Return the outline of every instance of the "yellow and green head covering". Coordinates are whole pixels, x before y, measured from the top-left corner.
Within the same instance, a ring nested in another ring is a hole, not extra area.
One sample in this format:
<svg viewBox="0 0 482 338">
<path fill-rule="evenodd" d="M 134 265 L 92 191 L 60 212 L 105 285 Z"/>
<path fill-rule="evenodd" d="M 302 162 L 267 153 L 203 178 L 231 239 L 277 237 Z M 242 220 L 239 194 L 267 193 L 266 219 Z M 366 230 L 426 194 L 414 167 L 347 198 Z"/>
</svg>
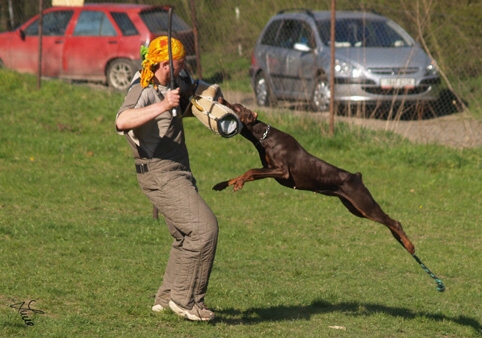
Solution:
<svg viewBox="0 0 482 338">
<path fill-rule="evenodd" d="M 165 61 L 169 61 L 168 44 L 168 36 L 161 36 L 151 41 L 148 48 L 144 46 L 141 47 L 142 68 L 141 75 L 141 85 L 145 88 L 150 84 L 154 75 L 152 71 L 152 66 Z M 175 38 L 171 38 L 172 57 L 174 61 L 185 57 L 185 50 L 183 44 Z"/>
</svg>

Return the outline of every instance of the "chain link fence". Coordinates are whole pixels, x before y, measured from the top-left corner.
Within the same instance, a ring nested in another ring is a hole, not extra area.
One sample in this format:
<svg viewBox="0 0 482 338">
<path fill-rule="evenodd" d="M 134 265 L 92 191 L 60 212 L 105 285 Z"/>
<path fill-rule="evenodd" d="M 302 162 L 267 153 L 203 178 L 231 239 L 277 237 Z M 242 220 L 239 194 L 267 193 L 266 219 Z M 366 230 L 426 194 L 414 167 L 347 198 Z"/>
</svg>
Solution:
<svg viewBox="0 0 482 338">
<path fill-rule="evenodd" d="M 231 1 L 211 0 L 201 1 L 189 0 L 162 2 L 158 0 L 125 0 L 121 3 L 129 3 L 173 6 L 175 14 L 193 30 L 188 34 L 182 33 L 183 27 L 176 29 L 190 49 L 190 67 L 195 76 L 209 82 L 218 82 L 228 90 L 240 91 L 251 97 L 250 104 L 256 105 L 249 75 L 252 54 L 259 35 L 270 18 L 281 10 L 289 8 L 320 10 L 330 10 L 334 1 L 337 10 L 359 10 L 377 13 L 393 20 L 409 33 L 431 58 L 437 61 L 441 82 L 441 89 L 436 100 L 427 105 L 411 104 L 402 105 L 398 102 L 371 104 L 356 103 L 338 108 L 339 119 L 359 117 L 381 121 L 380 128 L 393 130 L 403 133 L 402 129 L 407 129 L 405 136 L 417 133 L 423 136 L 423 141 L 433 141 L 431 134 L 446 135 L 460 134 L 451 146 L 464 146 L 482 145 L 480 123 L 482 116 L 482 11 L 482 3 L 477 0 L 463 0 L 456 2 L 449 0 L 378 0 L 368 1 L 336 0 L 307 1 L 297 0 L 269 0 L 261 1 L 247 0 Z M 15 29 L 40 12 L 40 7 L 47 9 L 61 1 L 74 3 L 79 0 L 0 0 L 0 32 L 6 32 Z M 43 35 L 61 35 L 68 22 L 68 16 L 62 19 L 45 17 L 43 24 Z M 133 36 L 136 23 L 130 23 L 119 13 L 111 24 L 119 26 L 123 35 Z M 84 19 L 85 29 L 94 20 L 99 20 L 98 34 L 116 35 L 115 29 L 107 27 L 104 22 L 107 18 L 88 17 Z M 154 20 L 151 25 L 156 27 L 158 35 L 167 30 L 166 17 L 146 16 L 143 21 Z M 39 32 L 38 25 L 21 32 L 24 42 Z M 49 62 L 50 46 L 43 46 L 43 62 Z M 412 127 L 405 127 L 405 121 L 418 121 L 416 132 Z M 12 50 L 4 40 L 0 40 L 0 50 Z M 104 76 L 96 79 L 110 83 L 105 76 L 109 66 L 103 65 Z M 125 71 L 126 65 L 116 64 L 118 72 Z M 98 4 L 120 2 L 112 0 L 106 1 L 98 0 Z M 94 49 L 82 51 L 86 54 L 100 52 Z M 0 60 L 1 64 L 9 69 L 7 61 Z"/>
</svg>

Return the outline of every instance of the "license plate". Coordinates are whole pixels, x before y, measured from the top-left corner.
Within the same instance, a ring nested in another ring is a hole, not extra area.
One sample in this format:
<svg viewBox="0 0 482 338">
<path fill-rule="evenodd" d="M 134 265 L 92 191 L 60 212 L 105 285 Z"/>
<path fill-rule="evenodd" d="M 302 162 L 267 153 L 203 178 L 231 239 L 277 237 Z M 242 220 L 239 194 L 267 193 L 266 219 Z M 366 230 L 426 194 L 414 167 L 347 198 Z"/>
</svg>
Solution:
<svg viewBox="0 0 482 338">
<path fill-rule="evenodd" d="M 384 88 L 413 88 L 415 85 L 415 79 L 411 78 L 382 78 L 381 81 L 381 87 Z"/>
</svg>

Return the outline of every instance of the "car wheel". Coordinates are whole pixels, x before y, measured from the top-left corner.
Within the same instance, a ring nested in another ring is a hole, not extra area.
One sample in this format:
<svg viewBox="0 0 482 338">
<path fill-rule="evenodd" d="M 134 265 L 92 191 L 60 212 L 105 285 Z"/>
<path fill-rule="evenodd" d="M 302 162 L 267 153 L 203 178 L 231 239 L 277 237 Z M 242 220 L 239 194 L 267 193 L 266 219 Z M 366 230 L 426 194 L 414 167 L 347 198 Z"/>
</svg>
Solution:
<svg viewBox="0 0 482 338">
<path fill-rule="evenodd" d="M 318 112 L 324 112 L 329 110 L 330 102 L 330 96 L 331 98 L 329 86 L 326 77 L 320 77 L 316 79 L 315 86 L 313 90 L 310 102 L 310 106 L 313 111 Z"/>
<path fill-rule="evenodd" d="M 270 88 L 268 83 L 263 73 L 261 73 L 256 76 L 254 84 L 254 90 L 256 98 L 256 102 L 258 106 L 268 107 L 276 105 L 276 100 L 273 95 Z"/>
<path fill-rule="evenodd" d="M 108 85 L 116 90 L 125 91 L 129 86 L 134 75 L 137 70 L 134 64 L 131 60 L 127 59 L 118 59 L 111 62 L 108 67 L 107 72 L 107 81 Z"/>
</svg>

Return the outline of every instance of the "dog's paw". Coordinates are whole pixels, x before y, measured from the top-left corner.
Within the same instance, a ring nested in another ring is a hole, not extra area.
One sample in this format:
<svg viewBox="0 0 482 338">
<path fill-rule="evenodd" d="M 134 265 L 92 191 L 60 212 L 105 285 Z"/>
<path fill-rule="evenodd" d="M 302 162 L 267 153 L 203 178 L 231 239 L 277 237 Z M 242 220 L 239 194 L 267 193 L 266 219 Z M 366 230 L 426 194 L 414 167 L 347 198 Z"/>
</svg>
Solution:
<svg viewBox="0 0 482 338">
<path fill-rule="evenodd" d="M 213 186 L 212 190 L 219 191 L 221 191 L 225 189 L 229 186 L 229 181 L 224 181 L 219 183 L 214 186 Z"/>
<path fill-rule="evenodd" d="M 239 179 L 235 182 L 231 184 L 233 184 L 233 191 L 236 192 L 242 189 L 243 188 L 246 181 L 243 180 L 243 179 Z"/>
</svg>

